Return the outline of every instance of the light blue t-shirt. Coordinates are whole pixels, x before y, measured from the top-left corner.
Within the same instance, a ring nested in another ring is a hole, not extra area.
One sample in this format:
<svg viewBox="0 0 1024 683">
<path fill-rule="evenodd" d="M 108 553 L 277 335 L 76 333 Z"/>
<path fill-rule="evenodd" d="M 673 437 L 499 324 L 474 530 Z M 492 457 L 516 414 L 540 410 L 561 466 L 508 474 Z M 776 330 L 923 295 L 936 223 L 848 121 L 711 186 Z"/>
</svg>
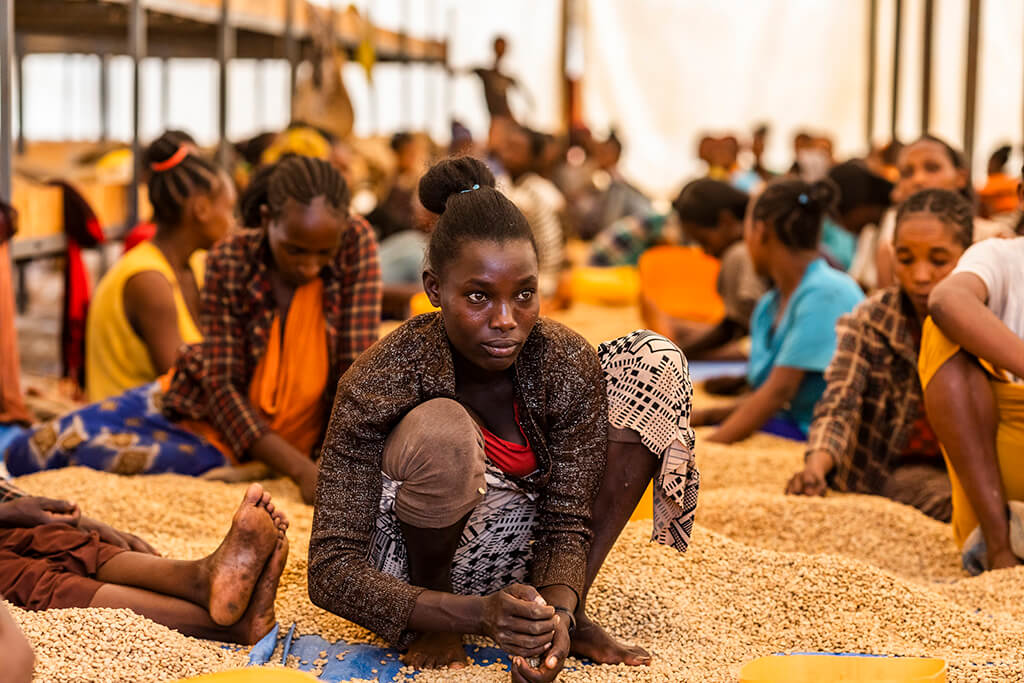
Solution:
<svg viewBox="0 0 1024 683">
<path fill-rule="evenodd" d="M 821 240 L 821 244 L 827 251 L 845 270 L 849 270 L 856 255 L 857 243 L 857 237 L 826 216 L 823 222 L 823 228 Z"/>
<path fill-rule="evenodd" d="M 386 285 L 411 284 L 420 284 L 424 267 L 424 255 L 429 242 L 429 235 L 417 230 L 406 230 L 393 234 L 380 242 L 378 249 L 382 283 Z"/>
<path fill-rule="evenodd" d="M 748 380 L 754 389 L 762 385 L 775 367 L 789 367 L 804 370 L 805 374 L 797 393 L 789 404 L 777 417 L 792 419 L 806 435 L 812 422 L 814 407 L 827 387 L 823 375 L 835 352 L 837 341 L 835 326 L 840 316 L 851 311 L 865 296 L 851 276 L 831 268 L 823 259 L 817 259 L 809 265 L 780 318 L 777 328 L 772 329 L 778 312 L 779 291 L 772 289 L 759 300 L 751 319 L 751 345 Z"/>
</svg>

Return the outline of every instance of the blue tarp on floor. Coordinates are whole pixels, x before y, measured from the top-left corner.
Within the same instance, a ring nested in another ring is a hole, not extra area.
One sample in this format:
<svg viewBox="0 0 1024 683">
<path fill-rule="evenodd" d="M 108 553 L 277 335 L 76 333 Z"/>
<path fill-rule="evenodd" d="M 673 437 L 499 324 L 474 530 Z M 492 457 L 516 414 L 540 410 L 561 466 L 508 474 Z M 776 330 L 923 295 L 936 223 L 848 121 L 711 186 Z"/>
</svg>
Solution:
<svg viewBox="0 0 1024 683">
<path fill-rule="evenodd" d="M 747 363 L 743 361 L 692 361 L 688 363 L 692 383 L 701 382 L 714 377 L 729 376 L 746 376 L 747 370 Z"/>
<path fill-rule="evenodd" d="M 319 660 L 327 660 L 318 676 L 320 680 L 336 683 L 357 679 L 374 680 L 390 682 L 398 675 L 403 665 L 399 658 L 400 653 L 394 649 L 364 644 L 353 644 L 342 641 L 332 643 L 316 635 L 294 636 L 295 628 L 293 624 L 283 638 L 279 625 L 251 649 L 249 663 L 250 667 L 270 663 L 279 642 L 283 639 L 283 651 L 280 659 L 275 659 L 275 663 L 285 663 L 289 655 L 299 658 L 299 670 L 310 672 L 320 668 L 315 662 Z M 473 663 L 484 666 L 498 662 L 510 666 L 510 659 L 507 654 L 497 648 L 465 645 L 467 655 Z M 411 679 L 416 678 L 413 674 L 406 677 Z"/>
</svg>

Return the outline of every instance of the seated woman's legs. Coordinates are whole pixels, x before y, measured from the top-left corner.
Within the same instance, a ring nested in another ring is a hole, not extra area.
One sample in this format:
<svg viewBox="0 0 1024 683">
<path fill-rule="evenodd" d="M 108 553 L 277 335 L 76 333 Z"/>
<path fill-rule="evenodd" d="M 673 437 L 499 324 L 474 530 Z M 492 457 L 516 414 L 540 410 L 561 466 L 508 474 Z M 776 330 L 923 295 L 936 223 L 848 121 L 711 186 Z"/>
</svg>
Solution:
<svg viewBox="0 0 1024 683">
<path fill-rule="evenodd" d="M 591 529 L 593 533 L 584 588 L 576 612 L 577 628 L 572 640 L 571 653 L 603 663 L 648 664 L 651 656 L 641 648 L 620 643 L 587 615 L 587 599 L 591 588 L 607 556 L 660 467 L 664 468 L 655 485 L 654 538 L 683 552 L 689 542 L 699 483 L 699 474 L 693 462 L 693 436 L 689 425 L 692 391 L 685 357 L 673 342 L 648 330 L 639 330 L 629 335 L 600 345 L 599 354 L 605 374 L 609 408 L 608 449 L 604 476 L 592 509 Z M 673 483 L 673 494 L 663 487 L 670 479 Z"/>
<path fill-rule="evenodd" d="M 401 483 L 395 498 L 395 510 L 406 546 L 411 584 L 443 592 L 452 592 L 452 562 L 466 524 L 473 510 L 485 494 L 485 455 L 479 430 L 465 409 L 455 401 L 448 399 L 435 399 L 426 402 L 409 412 L 390 434 L 385 446 L 383 469 L 390 478 Z M 467 664 L 460 633 L 423 633 L 413 642 L 402 661 L 415 668 L 462 667 Z"/>
<path fill-rule="evenodd" d="M 96 571 L 96 579 L 103 583 L 90 602 L 91 607 L 126 608 L 190 636 L 250 644 L 267 633 L 274 624 L 274 600 L 278 583 L 287 556 L 286 519 L 272 504 L 269 495 L 258 485 L 252 485 L 248 490 L 233 519 L 231 527 L 218 549 L 208 557 L 194 561 L 174 560 L 138 552 L 123 552 L 106 561 Z"/>
<path fill-rule="evenodd" d="M 944 448 L 953 472 L 961 484 L 973 514 L 965 515 L 976 517 L 986 541 L 989 569 L 1013 566 L 1020 563 L 1010 549 L 1006 501 L 996 449 L 998 412 L 991 385 L 985 371 L 971 355 L 961 351 L 945 362 L 925 387 L 925 403 L 930 422 Z M 965 512 L 957 509 L 957 497 L 954 493 L 953 504 L 953 524 L 963 523 Z"/>
<path fill-rule="evenodd" d="M 594 504 L 591 526 L 593 537 L 588 557 L 586 582 L 575 614 L 577 625 L 572 641 L 571 653 L 600 663 L 624 663 L 632 665 L 642 665 L 650 662 L 650 655 L 641 648 L 620 643 L 586 614 L 587 595 L 608 554 L 632 515 L 656 471 L 659 460 L 640 440 L 639 435 L 632 430 L 609 427 L 609 437 L 607 462 L 603 481 Z"/>
</svg>

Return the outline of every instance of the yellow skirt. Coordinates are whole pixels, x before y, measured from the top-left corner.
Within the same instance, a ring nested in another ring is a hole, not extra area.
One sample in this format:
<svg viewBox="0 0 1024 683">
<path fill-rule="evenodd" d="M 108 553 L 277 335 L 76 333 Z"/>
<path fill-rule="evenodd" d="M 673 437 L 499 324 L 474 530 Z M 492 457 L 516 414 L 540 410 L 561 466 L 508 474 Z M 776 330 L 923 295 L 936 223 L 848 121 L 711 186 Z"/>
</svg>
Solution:
<svg viewBox="0 0 1024 683">
<path fill-rule="evenodd" d="M 1002 481 L 1007 500 L 1024 501 L 1024 385 L 1010 382 L 1005 372 L 979 359 L 981 364 L 989 374 L 999 414 L 999 420 L 996 442 L 996 452 Z M 962 348 L 948 339 L 929 318 L 924 325 L 919 363 L 919 371 L 922 387 L 926 388 L 937 371 Z M 943 448 L 952 487 L 952 528 L 955 541 L 960 549 L 968 536 L 979 524 L 965 492 Z"/>
</svg>

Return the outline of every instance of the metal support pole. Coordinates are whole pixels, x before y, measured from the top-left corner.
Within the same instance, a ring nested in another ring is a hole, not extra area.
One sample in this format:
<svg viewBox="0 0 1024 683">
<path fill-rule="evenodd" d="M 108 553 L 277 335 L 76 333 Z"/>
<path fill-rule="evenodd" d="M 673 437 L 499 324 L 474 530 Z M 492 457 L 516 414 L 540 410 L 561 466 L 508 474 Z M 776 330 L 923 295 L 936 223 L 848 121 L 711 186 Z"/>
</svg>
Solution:
<svg viewBox="0 0 1024 683">
<path fill-rule="evenodd" d="M 968 169 L 971 169 L 974 151 L 977 96 L 978 64 L 981 0 L 970 0 L 969 6 L 965 87 L 965 100 L 963 146 Z"/>
<path fill-rule="evenodd" d="M 902 0 L 895 0 L 895 8 L 893 42 L 892 81 L 891 116 L 890 139 L 894 141 L 897 137 L 899 106 L 901 50 L 903 4 Z"/>
<path fill-rule="evenodd" d="M 869 150 L 873 147 L 874 135 L 875 102 L 877 81 L 876 75 L 877 49 L 877 34 L 878 0 L 869 0 L 868 30 L 868 47 L 866 109 L 866 124 L 865 129 L 867 148 Z"/>
<path fill-rule="evenodd" d="M 16 273 L 16 306 L 18 314 L 26 314 L 29 303 L 29 294 L 27 285 L 26 270 L 27 264 L 17 260 L 14 264 Z"/>
<path fill-rule="evenodd" d="M 453 8 L 449 8 L 447 12 L 446 28 L 445 33 L 445 73 L 444 85 L 445 99 L 445 114 L 446 122 L 450 123 L 455 107 L 454 77 L 451 68 L 449 47 L 453 42 L 453 38 L 455 30 L 455 13 Z"/>
<path fill-rule="evenodd" d="M 290 105 L 289 109 L 291 113 L 289 117 L 291 119 L 294 113 L 293 109 L 296 89 L 296 73 L 299 60 L 298 45 L 295 35 L 295 19 L 294 15 L 295 9 L 295 0 L 286 0 L 286 7 L 285 34 L 284 39 L 285 57 L 289 66 L 289 101 Z"/>
<path fill-rule="evenodd" d="M 109 138 L 109 57 L 105 54 L 99 56 L 99 82 L 98 105 L 98 114 L 100 126 L 100 142 L 106 142 Z"/>
<path fill-rule="evenodd" d="M 14 25 L 14 0 L 0 0 L 0 197 L 5 201 L 11 201 L 12 170 L 12 97 Z"/>
<path fill-rule="evenodd" d="M 170 61 L 167 57 L 161 60 L 161 120 L 162 128 L 165 129 L 169 128 L 171 105 L 171 78 Z"/>
<path fill-rule="evenodd" d="M 25 127 L 25 84 L 24 55 L 21 50 L 17 49 L 17 44 L 15 50 L 15 66 L 17 77 L 17 87 L 18 91 L 17 104 L 17 111 L 18 131 L 16 147 L 18 155 L 24 155 L 26 150 Z"/>
<path fill-rule="evenodd" d="M 129 34 L 129 50 L 133 65 L 132 122 L 133 180 L 129 194 L 128 229 L 137 224 L 139 217 L 138 191 L 141 184 L 142 149 L 140 140 L 141 76 L 141 62 L 147 51 L 146 12 L 142 0 L 132 0 L 130 7 Z"/>
<path fill-rule="evenodd" d="M 253 111 L 254 127 L 258 130 L 262 130 L 266 119 L 266 102 L 264 85 L 266 76 L 266 62 L 261 59 L 256 59 L 253 68 L 253 72 L 254 76 L 252 93 L 253 99 Z"/>
<path fill-rule="evenodd" d="M 426 109 L 428 113 L 426 118 L 425 126 L 429 132 L 432 128 L 439 113 L 439 85 L 435 76 L 437 72 L 437 64 L 430 62 L 426 70 L 426 77 L 427 81 L 426 94 L 427 102 Z M 436 10 L 438 3 L 432 1 L 427 9 L 428 22 L 433 29 L 435 25 L 435 21 L 438 14 Z M 440 38 L 432 29 L 425 38 L 432 41 Z"/>
<path fill-rule="evenodd" d="M 569 34 L 572 22 L 572 10 L 570 6 L 571 0 L 561 0 L 559 47 L 559 69 L 560 103 L 562 123 L 561 128 L 567 132 L 571 129 L 571 89 L 572 85 L 568 75 L 568 56 Z"/>
<path fill-rule="evenodd" d="M 932 63 L 932 52 L 934 25 L 934 0 L 925 0 L 923 23 L 922 66 L 921 115 L 920 133 L 924 135 L 930 130 L 931 120 Z"/>
<path fill-rule="evenodd" d="M 230 152 L 227 132 L 228 118 L 228 66 L 235 53 L 235 32 L 230 23 L 230 14 L 229 0 L 221 0 L 221 13 L 218 31 L 218 50 L 219 84 L 218 90 L 219 116 L 218 130 L 219 136 L 218 159 L 222 165 L 226 167 L 230 159 Z"/>
<path fill-rule="evenodd" d="M 403 115 L 404 121 L 399 128 L 414 129 L 415 125 L 413 121 L 413 99 L 412 95 L 413 81 L 413 66 L 409 58 L 409 33 L 411 26 L 411 16 L 409 0 L 402 0 L 401 9 L 400 50 L 402 59 L 404 87 L 400 87 L 401 106 L 400 110 Z"/>
</svg>

